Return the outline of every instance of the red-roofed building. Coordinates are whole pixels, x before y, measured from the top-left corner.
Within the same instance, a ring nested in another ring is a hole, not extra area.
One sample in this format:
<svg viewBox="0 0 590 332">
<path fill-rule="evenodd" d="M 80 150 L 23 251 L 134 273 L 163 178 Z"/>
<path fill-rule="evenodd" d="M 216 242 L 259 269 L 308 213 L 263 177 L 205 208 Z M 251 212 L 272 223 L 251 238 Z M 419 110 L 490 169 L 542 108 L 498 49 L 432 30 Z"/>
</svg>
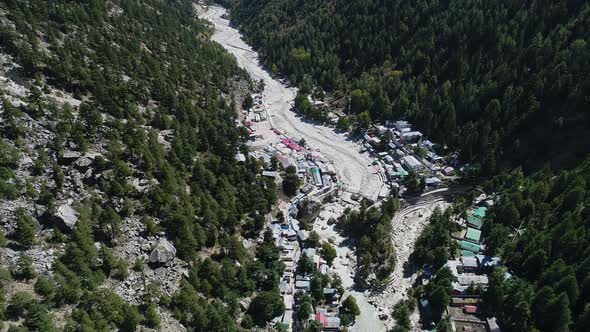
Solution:
<svg viewBox="0 0 590 332">
<path fill-rule="evenodd" d="M 476 314 L 478 311 L 478 307 L 474 305 L 465 305 L 463 309 L 465 313 L 470 314 Z"/>
</svg>

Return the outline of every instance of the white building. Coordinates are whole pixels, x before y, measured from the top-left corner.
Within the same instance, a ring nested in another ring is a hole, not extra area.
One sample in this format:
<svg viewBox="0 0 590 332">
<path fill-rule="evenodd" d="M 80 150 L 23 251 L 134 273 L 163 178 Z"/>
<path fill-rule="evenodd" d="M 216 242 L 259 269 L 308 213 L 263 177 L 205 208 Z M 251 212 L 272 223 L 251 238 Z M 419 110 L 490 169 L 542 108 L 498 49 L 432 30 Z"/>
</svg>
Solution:
<svg viewBox="0 0 590 332">
<path fill-rule="evenodd" d="M 402 159 L 404 166 L 408 169 L 416 172 L 421 171 L 424 169 L 424 165 L 417 160 L 414 156 L 410 155 L 406 156 L 405 155 Z"/>
</svg>

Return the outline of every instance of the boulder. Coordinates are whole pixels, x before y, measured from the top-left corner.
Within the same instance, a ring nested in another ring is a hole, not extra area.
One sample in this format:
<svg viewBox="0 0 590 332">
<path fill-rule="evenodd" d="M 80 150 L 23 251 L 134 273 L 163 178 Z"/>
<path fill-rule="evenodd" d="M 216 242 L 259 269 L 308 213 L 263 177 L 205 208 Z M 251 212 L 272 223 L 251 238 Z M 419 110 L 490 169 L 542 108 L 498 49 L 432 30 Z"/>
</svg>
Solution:
<svg viewBox="0 0 590 332">
<path fill-rule="evenodd" d="M 92 164 L 93 160 L 87 157 L 83 156 L 76 159 L 76 160 L 74 163 L 77 168 L 81 170 L 86 170 Z"/>
<path fill-rule="evenodd" d="M 175 258 L 176 251 L 175 247 L 166 239 L 162 238 L 158 242 L 155 247 L 150 254 L 149 259 L 150 263 L 166 263 Z"/>
<path fill-rule="evenodd" d="M 63 163 L 70 163 L 81 157 L 81 153 L 76 151 L 67 150 L 66 152 L 65 150 L 60 159 L 60 161 Z"/>
<path fill-rule="evenodd" d="M 54 216 L 56 225 L 63 231 L 70 231 L 74 229 L 78 220 L 78 212 L 74 210 L 69 204 L 64 204 L 59 206 Z"/>
</svg>

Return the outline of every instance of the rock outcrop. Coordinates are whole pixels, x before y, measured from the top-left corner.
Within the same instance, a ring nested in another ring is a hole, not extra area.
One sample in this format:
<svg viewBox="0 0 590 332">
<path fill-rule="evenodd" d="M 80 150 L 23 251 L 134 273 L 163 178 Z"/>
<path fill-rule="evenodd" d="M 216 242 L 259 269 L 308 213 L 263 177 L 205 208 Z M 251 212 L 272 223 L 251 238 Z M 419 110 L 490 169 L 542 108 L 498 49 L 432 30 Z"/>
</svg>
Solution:
<svg viewBox="0 0 590 332">
<path fill-rule="evenodd" d="M 71 207 L 70 205 L 66 204 L 61 204 L 58 208 L 54 216 L 54 221 L 60 230 L 65 231 L 70 231 L 74 229 L 77 223 L 78 219 L 78 212 Z"/>
<path fill-rule="evenodd" d="M 176 253 L 176 249 L 167 239 L 162 238 L 158 242 L 155 247 L 150 254 L 149 259 L 150 263 L 166 263 L 174 259 Z"/>
</svg>

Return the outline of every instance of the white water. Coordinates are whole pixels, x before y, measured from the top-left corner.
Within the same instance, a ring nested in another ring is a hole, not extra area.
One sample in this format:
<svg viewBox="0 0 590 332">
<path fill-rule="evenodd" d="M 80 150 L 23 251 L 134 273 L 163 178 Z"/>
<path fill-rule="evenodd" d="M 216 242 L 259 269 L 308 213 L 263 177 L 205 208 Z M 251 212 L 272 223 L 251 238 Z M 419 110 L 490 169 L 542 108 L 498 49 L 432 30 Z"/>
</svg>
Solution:
<svg viewBox="0 0 590 332">
<path fill-rule="evenodd" d="M 367 197 L 376 197 L 383 183 L 377 174 L 372 173 L 369 167 L 372 161 L 368 155 L 359 153 L 359 146 L 352 142 L 346 140 L 346 135 L 334 132 L 331 128 L 311 124 L 303 121 L 298 117 L 290 109 L 297 92 L 296 88 L 289 88 L 277 80 L 273 79 L 266 70 L 259 65 L 257 53 L 243 40 L 239 31 L 229 26 L 229 21 L 220 17 L 227 11 L 219 6 L 209 6 L 207 11 L 199 15 L 214 24 L 215 31 L 211 39 L 222 45 L 227 51 L 235 56 L 237 63 L 249 73 L 256 81 L 261 79 L 265 82 L 264 98 L 268 103 L 267 110 L 273 125 L 287 135 L 296 138 L 304 138 L 308 145 L 317 148 L 333 162 L 341 181 L 345 183 L 351 191 L 358 192 Z M 379 320 L 376 308 L 367 302 L 367 298 L 364 294 L 350 290 L 346 292 L 356 297 L 361 313 L 355 325 L 351 327 L 348 331 L 369 332 L 386 331 L 383 322 Z M 351 280 L 350 275 L 341 275 L 343 280 Z"/>
</svg>

